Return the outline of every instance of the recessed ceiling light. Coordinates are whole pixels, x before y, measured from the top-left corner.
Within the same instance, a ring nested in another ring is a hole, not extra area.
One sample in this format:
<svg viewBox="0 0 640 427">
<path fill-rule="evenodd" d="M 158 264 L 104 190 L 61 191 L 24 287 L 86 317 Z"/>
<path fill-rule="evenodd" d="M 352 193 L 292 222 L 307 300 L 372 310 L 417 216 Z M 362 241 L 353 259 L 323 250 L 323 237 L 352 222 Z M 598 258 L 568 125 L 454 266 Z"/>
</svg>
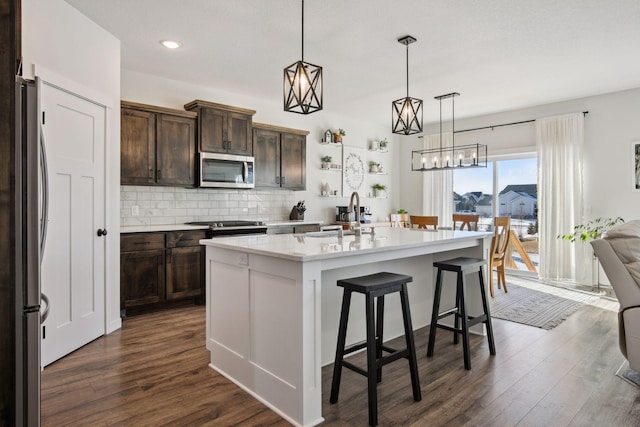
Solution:
<svg viewBox="0 0 640 427">
<path fill-rule="evenodd" d="M 160 43 L 165 47 L 169 49 L 176 49 L 181 47 L 183 45 L 179 42 L 170 40 L 161 40 Z"/>
</svg>

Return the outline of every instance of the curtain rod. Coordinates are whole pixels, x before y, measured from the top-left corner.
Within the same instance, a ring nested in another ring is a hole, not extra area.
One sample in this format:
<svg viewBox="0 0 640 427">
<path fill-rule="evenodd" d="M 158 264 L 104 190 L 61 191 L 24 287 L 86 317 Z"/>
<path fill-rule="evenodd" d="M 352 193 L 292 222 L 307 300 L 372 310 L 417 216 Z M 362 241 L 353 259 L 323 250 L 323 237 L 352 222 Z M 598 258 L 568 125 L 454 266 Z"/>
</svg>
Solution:
<svg viewBox="0 0 640 427">
<path fill-rule="evenodd" d="M 459 133 L 488 129 L 494 130 L 492 129 L 499 127 L 515 125 L 533 122 L 536 120 L 534 119 L 530 119 L 532 120 L 528 120 L 508 123 L 505 124 L 493 125 L 488 126 L 469 129 L 459 130 L 453 132 L 455 133 Z M 583 116 L 586 116 L 589 112 L 590 111 L 583 111 Z"/>
</svg>

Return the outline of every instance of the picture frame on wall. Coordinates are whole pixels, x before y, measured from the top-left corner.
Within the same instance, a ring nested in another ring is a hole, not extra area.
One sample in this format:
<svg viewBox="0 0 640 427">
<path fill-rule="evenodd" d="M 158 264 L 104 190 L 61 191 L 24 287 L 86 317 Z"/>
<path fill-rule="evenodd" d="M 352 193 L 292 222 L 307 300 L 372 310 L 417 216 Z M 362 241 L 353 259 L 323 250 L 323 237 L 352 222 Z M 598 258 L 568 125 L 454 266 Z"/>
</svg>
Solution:
<svg viewBox="0 0 640 427">
<path fill-rule="evenodd" d="M 632 174 L 633 182 L 632 187 L 633 191 L 640 191 L 640 140 L 636 140 L 631 143 Z"/>
</svg>

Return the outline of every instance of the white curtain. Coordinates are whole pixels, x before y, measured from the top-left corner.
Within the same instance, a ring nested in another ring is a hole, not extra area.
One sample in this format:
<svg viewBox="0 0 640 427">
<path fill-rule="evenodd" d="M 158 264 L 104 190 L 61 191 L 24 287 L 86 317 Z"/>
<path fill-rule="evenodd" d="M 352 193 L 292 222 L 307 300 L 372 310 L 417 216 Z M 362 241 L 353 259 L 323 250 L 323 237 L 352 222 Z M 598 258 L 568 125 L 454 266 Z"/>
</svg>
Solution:
<svg viewBox="0 0 640 427">
<path fill-rule="evenodd" d="M 582 256 L 584 249 L 580 242 L 573 243 L 557 238 L 558 235 L 571 233 L 575 225 L 581 221 L 583 208 L 582 203 L 583 197 L 582 187 L 584 120 L 582 112 L 536 120 L 536 141 L 538 160 L 538 195 L 539 249 L 540 254 L 539 275 L 541 279 L 566 280 L 582 280 L 576 273 L 576 259 Z"/>
<path fill-rule="evenodd" d="M 445 171 L 431 171 L 423 172 L 423 211 L 421 215 L 438 216 L 439 220 L 439 227 L 448 227 L 452 226 L 453 203 L 453 170 L 447 170 Z M 423 139 L 423 149 L 440 148 L 440 134 L 433 134 L 431 135 L 425 135 Z M 451 132 L 442 134 L 443 147 L 451 146 L 452 136 Z"/>
</svg>

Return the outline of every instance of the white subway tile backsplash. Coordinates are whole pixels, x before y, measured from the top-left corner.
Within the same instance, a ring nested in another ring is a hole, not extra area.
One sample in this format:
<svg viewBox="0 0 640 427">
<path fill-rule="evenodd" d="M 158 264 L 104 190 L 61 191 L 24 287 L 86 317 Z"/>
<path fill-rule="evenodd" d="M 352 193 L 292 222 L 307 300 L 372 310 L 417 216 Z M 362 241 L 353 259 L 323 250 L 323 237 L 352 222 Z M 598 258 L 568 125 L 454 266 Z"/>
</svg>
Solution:
<svg viewBox="0 0 640 427">
<path fill-rule="evenodd" d="M 178 208 L 198 208 L 198 203 L 200 202 L 196 201 L 177 200 L 175 203 L 175 207 Z"/>
<path fill-rule="evenodd" d="M 208 200 L 208 196 L 207 194 L 199 193 L 191 193 L 186 195 L 186 200 Z"/>
<path fill-rule="evenodd" d="M 295 193 L 291 191 L 275 190 L 245 190 L 223 189 L 193 189 L 170 187 L 121 186 L 121 199 L 120 208 L 122 225 L 148 225 L 179 224 L 193 221 L 243 219 L 260 220 L 284 220 L 288 218 L 291 208 L 297 201 Z M 138 206 L 140 215 L 133 217 L 131 206 Z"/>
<path fill-rule="evenodd" d="M 136 192 L 121 192 L 121 200 L 137 200 L 138 196 L 138 193 Z"/>
</svg>

